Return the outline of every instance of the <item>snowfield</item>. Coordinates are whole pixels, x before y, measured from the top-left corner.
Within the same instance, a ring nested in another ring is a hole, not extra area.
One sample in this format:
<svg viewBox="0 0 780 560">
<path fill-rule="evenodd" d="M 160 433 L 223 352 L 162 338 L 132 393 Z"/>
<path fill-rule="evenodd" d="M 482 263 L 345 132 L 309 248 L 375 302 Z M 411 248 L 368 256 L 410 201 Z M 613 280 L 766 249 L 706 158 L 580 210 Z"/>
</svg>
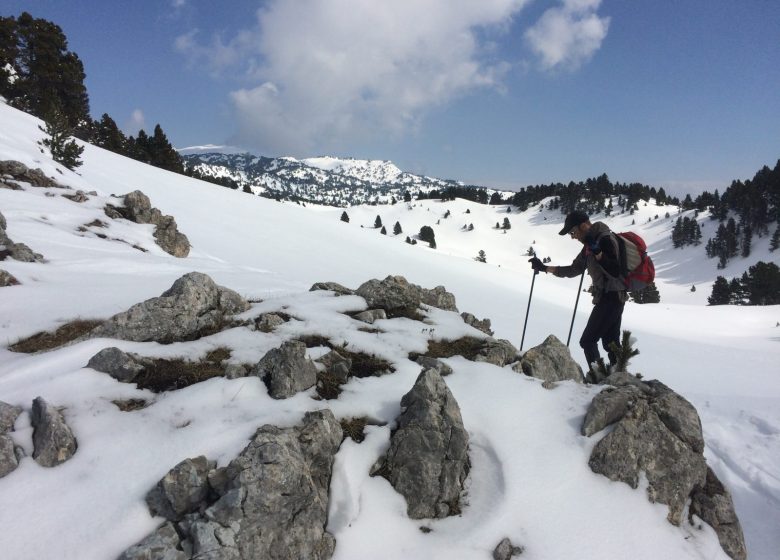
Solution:
<svg viewBox="0 0 780 560">
<path fill-rule="evenodd" d="M 667 506 L 648 502 L 643 486 L 635 490 L 591 472 L 587 460 L 600 435 L 584 438 L 579 430 L 589 402 L 600 388 L 564 382 L 552 390 L 511 370 L 455 357 L 444 360 L 455 372 L 445 380 L 460 406 L 471 441 L 471 469 L 463 514 L 442 520 L 409 520 L 404 501 L 385 479 L 367 475 L 372 464 L 386 450 L 402 396 L 411 388 L 421 368 L 407 356 L 426 347 L 427 340 L 481 335 L 455 313 L 429 308 L 426 325 L 406 319 L 379 320 L 380 333 L 368 333 L 343 312 L 365 309 L 363 298 L 308 291 L 314 282 L 335 281 L 353 289 L 369 279 L 400 275 L 428 289 L 442 284 L 456 296 L 459 309 L 490 320 L 497 336 L 519 347 L 532 276 L 526 253 L 530 246 L 554 264 L 568 264 L 579 249 L 571 239 L 557 235 L 564 217 L 558 212 L 533 207 L 524 213 L 458 200 L 347 208 L 350 223 L 340 221 L 341 209 L 280 203 L 163 171 L 89 145 L 75 173 L 61 167 L 39 150 L 39 120 L 0 103 L 0 160 L 17 160 L 72 188 L 97 192 L 81 205 L 62 197 L 63 189 L 0 189 L 0 210 L 7 219 L 9 237 L 44 255 L 46 263 L 0 262 L 22 285 L 0 288 L 0 400 L 28 409 L 38 395 L 61 408 L 80 445 L 72 459 L 56 468 L 41 468 L 33 459 L 29 415 L 21 414 L 10 436 L 28 452 L 16 470 L 0 480 L 2 556 L 9 559 L 112 559 L 163 522 L 149 514 L 143 497 L 166 472 L 185 458 L 204 455 L 224 466 L 237 455 L 260 425 L 296 425 L 306 411 L 329 407 L 338 419 L 365 416 L 372 420 L 362 444 L 346 439 L 336 457 L 331 485 L 328 529 L 336 537 L 335 559 L 486 559 L 504 536 L 525 547 L 524 559 L 727 559 L 709 525 L 672 527 L 666 520 Z M 735 259 L 719 272 L 700 246 L 673 250 L 670 235 L 677 208 L 640 203 L 638 212 L 604 219 L 614 231 L 635 230 L 647 240 L 656 268 L 661 304 L 626 304 L 623 326 L 635 335 L 640 352 L 628 369 L 664 382 L 696 405 L 703 424 L 706 460 L 733 495 L 751 559 L 776 559 L 780 541 L 780 307 L 706 307 L 715 276 L 735 277 L 759 260 L 779 262 L 780 254 L 768 252 L 769 238 L 755 239 L 750 259 Z M 109 345 L 147 356 L 199 358 L 217 347 L 230 347 L 232 363 L 253 363 L 284 341 L 306 334 L 319 334 L 390 361 L 397 371 L 378 378 L 351 379 L 337 400 L 319 401 L 313 389 L 283 400 L 271 399 L 259 378 L 215 379 L 159 395 L 84 367 L 92 356 Z M 295 318 L 268 335 L 237 327 L 196 341 L 166 345 L 96 338 L 38 354 L 12 353 L 6 346 L 42 330 L 51 330 L 76 318 L 103 319 L 167 290 L 176 279 L 194 270 L 256 302 L 243 316 L 281 310 Z M 539 275 L 535 280 L 524 350 L 541 343 L 551 333 L 566 342 L 579 280 Z M 164 213 L 172 215 L 193 246 L 187 259 L 175 259 L 155 245 L 151 227 L 105 217 L 103 205 L 138 188 Z M 588 294 L 581 295 L 570 346 L 574 357 L 585 366 L 577 341 L 591 309 Z M 425 224 L 434 228 L 438 249 L 404 243 Z M 132 398 L 152 400 L 150 407 L 122 413 L 111 400 Z M 716 224 L 701 214 L 705 243 Z M 507 216 L 512 226 L 506 233 L 493 227 Z M 389 233 L 383 236 L 373 226 L 378 214 Z M 108 227 L 83 227 L 98 218 Z M 488 263 L 473 260 L 484 249 Z M 397 221 L 404 234 L 391 234 Z"/>
</svg>

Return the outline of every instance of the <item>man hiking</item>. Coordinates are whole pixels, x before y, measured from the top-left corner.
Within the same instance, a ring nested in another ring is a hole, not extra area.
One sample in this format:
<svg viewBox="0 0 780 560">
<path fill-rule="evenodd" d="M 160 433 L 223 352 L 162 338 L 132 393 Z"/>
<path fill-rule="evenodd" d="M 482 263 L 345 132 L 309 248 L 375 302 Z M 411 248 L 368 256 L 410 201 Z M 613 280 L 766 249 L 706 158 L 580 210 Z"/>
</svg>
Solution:
<svg viewBox="0 0 780 560">
<path fill-rule="evenodd" d="M 584 245 L 570 266 L 546 266 L 537 256 L 529 260 L 534 271 L 543 271 L 559 277 L 578 277 L 586 268 L 592 280 L 591 290 L 594 306 L 580 340 L 590 370 L 589 377 L 594 381 L 599 381 L 602 376 L 599 371 L 599 366 L 603 364 L 598 347 L 599 339 L 608 354 L 610 365 L 615 365 L 616 358 L 610 347 L 613 342 L 619 345 L 622 315 L 625 303 L 628 299 L 625 286 L 620 276 L 621 272 L 618 241 L 607 225 L 601 222 L 591 223 L 586 213 L 575 211 L 567 215 L 564 226 L 559 235 L 569 235 Z"/>
</svg>

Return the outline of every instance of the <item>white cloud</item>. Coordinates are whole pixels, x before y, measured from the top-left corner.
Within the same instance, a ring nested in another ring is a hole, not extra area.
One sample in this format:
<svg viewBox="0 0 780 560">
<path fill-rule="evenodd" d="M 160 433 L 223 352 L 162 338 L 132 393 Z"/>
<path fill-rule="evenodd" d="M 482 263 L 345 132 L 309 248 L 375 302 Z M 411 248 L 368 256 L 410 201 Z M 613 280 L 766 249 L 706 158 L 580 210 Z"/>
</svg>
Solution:
<svg viewBox="0 0 780 560">
<path fill-rule="evenodd" d="M 296 1 L 272 0 L 258 12 L 256 27 L 242 31 L 228 41 L 215 36 L 206 47 L 196 42 L 196 31 L 178 38 L 175 47 L 215 75 L 234 76 L 237 66 L 246 85 L 230 94 L 240 128 L 236 141 L 272 154 L 309 155 L 314 152 L 338 149 L 362 138 L 379 135 L 399 136 L 416 128 L 426 111 L 479 88 L 500 88 L 510 65 L 499 59 L 490 37 L 508 30 L 514 17 L 529 0 L 372 0 L 300 0 Z"/>
<path fill-rule="evenodd" d="M 124 131 L 128 134 L 135 136 L 140 129 L 145 128 L 145 115 L 141 109 L 135 109 L 132 113 L 130 117 L 127 121 L 124 127 Z"/>
<path fill-rule="evenodd" d="M 563 6 L 546 10 L 534 26 L 526 31 L 525 38 L 533 51 L 540 57 L 542 67 L 549 70 L 557 67 L 575 69 L 589 60 L 600 47 L 607 34 L 610 21 L 610 17 L 599 17 L 596 12 L 602 0 L 563 0 Z"/>
</svg>

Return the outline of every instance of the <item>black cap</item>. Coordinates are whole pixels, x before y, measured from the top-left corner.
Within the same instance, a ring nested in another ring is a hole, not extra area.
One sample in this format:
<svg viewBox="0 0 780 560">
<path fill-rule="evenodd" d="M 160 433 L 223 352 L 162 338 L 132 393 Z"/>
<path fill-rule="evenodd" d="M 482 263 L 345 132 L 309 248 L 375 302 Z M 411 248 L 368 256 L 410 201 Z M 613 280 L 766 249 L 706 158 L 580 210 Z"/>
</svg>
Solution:
<svg viewBox="0 0 780 560">
<path fill-rule="evenodd" d="M 562 229 L 559 233 L 559 235 L 563 236 L 568 234 L 574 227 L 589 221 L 588 215 L 583 212 L 579 211 L 575 211 L 568 214 L 565 220 L 564 225 Z"/>
</svg>

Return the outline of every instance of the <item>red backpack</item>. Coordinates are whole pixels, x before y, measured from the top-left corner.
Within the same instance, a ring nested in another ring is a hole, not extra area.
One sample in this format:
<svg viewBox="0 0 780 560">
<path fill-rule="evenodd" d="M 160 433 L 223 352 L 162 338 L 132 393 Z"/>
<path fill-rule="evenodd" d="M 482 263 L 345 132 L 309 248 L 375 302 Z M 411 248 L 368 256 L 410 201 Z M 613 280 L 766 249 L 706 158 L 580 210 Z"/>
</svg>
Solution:
<svg viewBox="0 0 780 560">
<path fill-rule="evenodd" d="M 628 291 L 641 291 L 654 281 L 655 275 L 654 265 L 647 253 L 647 246 L 644 240 L 637 234 L 633 232 L 623 232 L 615 234 L 620 250 L 619 258 L 623 281 Z"/>
</svg>

